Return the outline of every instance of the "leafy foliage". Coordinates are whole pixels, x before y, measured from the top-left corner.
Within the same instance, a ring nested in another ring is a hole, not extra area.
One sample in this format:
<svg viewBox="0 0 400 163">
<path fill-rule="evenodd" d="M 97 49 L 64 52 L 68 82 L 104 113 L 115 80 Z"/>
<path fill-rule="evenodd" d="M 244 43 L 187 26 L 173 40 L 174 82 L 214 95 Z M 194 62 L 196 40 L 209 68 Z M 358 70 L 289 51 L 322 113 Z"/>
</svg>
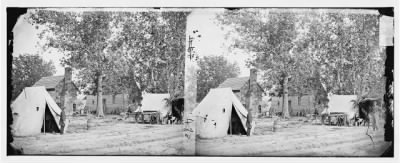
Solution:
<svg viewBox="0 0 400 163">
<path fill-rule="evenodd" d="M 11 69 L 12 77 L 12 83 L 11 81 L 12 89 L 12 100 L 14 100 L 22 91 L 25 87 L 29 87 L 39 80 L 43 77 L 48 76 L 52 76 L 56 71 L 55 67 L 52 61 L 48 61 L 43 60 L 43 58 L 37 54 L 36 55 L 26 54 L 22 54 L 16 57 L 13 57 L 12 64 L 12 71 Z"/>
<path fill-rule="evenodd" d="M 183 85 L 185 45 L 186 19 L 187 12 L 149 12 L 139 12 L 135 13 L 129 12 L 123 13 L 117 23 L 117 27 L 121 31 L 114 43 L 115 52 L 120 54 L 125 60 L 127 66 L 120 70 L 126 71 L 122 73 L 129 75 L 124 77 L 130 81 L 126 83 L 139 83 L 138 87 L 143 91 L 154 93 L 164 93 L 169 92 L 173 98 L 183 97 Z"/>
<path fill-rule="evenodd" d="M 288 118 L 287 97 L 287 82 L 289 77 L 302 77 L 304 76 L 299 74 L 305 71 L 302 69 L 309 69 L 299 61 L 301 58 L 293 53 L 296 41 L 297 34 L 296 27 L 296 14 L 288 12 L 266 12 L 266 10 L 242 10 L 238 11 L 227 11 L 218 17 L 222 25 L 229 25 L 238 36 L 234 39 L 234 47 L 246 50 L 249 54 L 253 54 L 252 59 L 249 63 L 249 65 L 268 72 L 263 76 L 269 81 L 273 81 L 275 84 L 282 83 L 283 92 L 285 100 L 284 105 L 284 116 Z M 298 81 L 298 83 L 302 83 L 303 78 L 292 78 L 293 81 Z"/>
<path fill-rule="evenodd" d="M 112 29 L 111 22 L 113 17 L 112 13 L 99 11 L 97 12 L 71 12 L 63 11 L 43 10 L 39 9 L 32 12 L 30 19 L 34 23 L 42 25 L 46 27 L 41 33 L 41 37 L 45 37 L 46 41 L 44 47 L 57 49 L 63 53 L 62 64 L 67 65 L 80 70 L 80 73 L 84 74 L 82 80 L 89 81 L 95 76 L 97 81 L 97 93 L 98 99 L 102 99 L 102 80 L 104 75 L 113 71 L 117 64 L 116 61 L 117 56 L 108 49 L 112 35 Z M 102 100 L 98 100 L 97 109 L 97 116 L 103 116 L 103 109 Z"/>
<path fill-rule="evenodd" d="M 382 80 L 383 70 L 383 56 L 378 46 L 378 15 L 354 13 L 327 13 L 307 12 L 300 15 L 303 24 L 301 27 L 302 35 L 300 45 L 298 49 L 298 53 L 307 53 L 306 62 L 315 66 L 313 70 L 321 74 L 320 78 L 321 82 L 325 84 L 327 91 L 337 94 L 363 94 L 364 87 L 368 86 L 372 88 L 377 88 L 382 87 L 378 84 Z M 378 83 L 372 82 L 377 80 Z"/>
<path fill-rule="evenodd" d="M 43 10 L 39 9 L 34 11 L 31 15 L 30 19 L 34 24 L 38 24 L 45 27 L 40 36 L 48 41 L 43 46 L 49 48 L 55 48 L 63 53 L 62 63 L 73 67 L 79 70 L 78 74 L 80 86 L 86 88 L 86 93 L 101 96 L 103 92 L 109 94 L 126 93 L 130 94 L 131 102 L 141 102 L 141 92 L 162 93 L 170 92 L 172 98 L 182 97 L 183 93 L 183 80 L 186 20 L 187 12 L 162 12 L 150 11 L 124 12 L 90 11 L 78 12 Z"/>
<path fill-rule="evenodd" d="M 254 54 L 248 65 L 266 71 L 264 77 L 269 83 L 280 85 L 281 92 L 289 92 L 285 88 L 285 80 L 288 80 L 287 86 L 299 94 L 307 93 L 311 91 L 317 94 L 322 88 L 325 93 L 330 92 L 337 94 L 356 94 L 360 95 L 373 92 L 379 95 L 383 93 L 383 62 L 384 58 L 378 46 L 378 15 L 368 13 L 350 12 L 340 12 L 333 10 L 324 10 L 258 9 L 244 9 L 237 11 L 227 11 L 219 15 L 218 20 L 223 26 L 229 26 L 231 30 L 227 35 L 235 40 L 231 48 L 238 48 L 246 50 L 250 54 Z"/>
<path fill-rule="evenodd" d="M 216 88 L 220 84 L 226 80 L 227 78 L 231 78 L 236 77 L 240 74 L 240 70 L 237 64 L 238 63 L 229 63 L 227 59 L 225 57 L 221 56 L 204 56 L 197 61 L 199 68 L 198 72 L 197 85 L 197 101 L 200 102 L 207 94 L 211 88 Z"/>
</svg>

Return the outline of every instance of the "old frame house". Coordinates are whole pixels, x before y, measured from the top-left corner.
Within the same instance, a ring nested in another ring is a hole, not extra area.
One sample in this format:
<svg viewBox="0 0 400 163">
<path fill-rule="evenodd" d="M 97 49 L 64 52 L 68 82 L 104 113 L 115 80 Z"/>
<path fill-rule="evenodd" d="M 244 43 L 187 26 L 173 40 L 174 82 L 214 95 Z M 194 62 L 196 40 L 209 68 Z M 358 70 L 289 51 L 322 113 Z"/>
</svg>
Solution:
<svg viewBox="0 0 400 163">
<path fill-rule="evenodd" d="M 231 88 L 233 92 L 238 98 L 244 107 L 249 111 L 256 117 L 259 117 L 259 115 L 263 115 L 266 111 L 267 113 L 267 108 L 262 107 L 262 99 L 263 95 L 265 92 L 264 91 L 257 81 L 257 70 L 255 69 L 251 69 L 250 72 L 250 76 L 248 77 L 229 78 L 224 81 L 224 82 L 220 84 L 218 88 Z M 250 91 L 250 87 L 251 89 L 253 91 Z M 245 98 L 248 97 L 249 95 L 249 98 Z M 245 100 L 250 100 L 248 101 Z"/>
<path fill-rule="evenodd" d="M 47 89 L 46 90 L 54 100 L 60 108 L 64 107 L 66 115 L 71 115 L 75 112 L 77 111 L 77 94 L 80 92 L 76 85 L 72 82 L 72 69 L 68 67 L 66 68 L 65 69 L 65 74 L 60 76 L 53 76 L 43 77 L 32 86 L 34 87 L 39 86 L 43 86 Z"/>
</svg>

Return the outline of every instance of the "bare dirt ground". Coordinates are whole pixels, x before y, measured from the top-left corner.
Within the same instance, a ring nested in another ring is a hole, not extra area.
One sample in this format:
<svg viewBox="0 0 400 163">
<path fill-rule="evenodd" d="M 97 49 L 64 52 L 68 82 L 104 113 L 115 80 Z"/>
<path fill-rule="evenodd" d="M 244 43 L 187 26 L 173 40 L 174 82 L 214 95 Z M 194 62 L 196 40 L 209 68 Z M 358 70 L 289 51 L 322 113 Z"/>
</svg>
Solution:
<svg viewBox="0 0 400 163">
<path fill-rule="evenodd" d="M 374 147 L 369 137 L 365 135 L 366 127 L 346 127 L 313 125 L 309 122 L 304 122 L 303 119 L 293 118 L 289 121 L 281 122 L 279 127 L 276 132 L 272 132 L 272 119 L 259 119 L 253 136 L 250 137 L 237 135 L 214 139 L 197 139 L 196 146 L 196 155 L 203 155 L 230 156 L 380 156 L 389 146 L 390 142 L 384 142 L 383 133 L 383 124 L 380 125 L 381 129 L 373 133 L 374 137 L 375 145 Z M 119 120 L 112 116 L 107 116 L 101 123 L 101 125 L 87 130 L 87 117 L 74 117 L 71 121 L 67 133 L 63 135 L 50 133 L 27 137 L 16 137 L 14 143 L 18 147 L 22 147 L 25 154 L 46 155 L 191 155 L 194 153 L 187 153 L 188 149 L 194 147 L 187 147 L 183 133 L 183 125 L 159 125 L 141 124 L 133 123 L 132 120 Z"/>
<path fill-rule="evenodd" d="M 185 155 L 185 149 L 182 144 L 185 137 L 182 132 L 183 128 L 183 125 L 161 125 L 141 124 L 133 123 L 133 119 L 123 120 L 119 120 L 112 116 L 106 116 L 99 126 L 87 130 L 87 117 L 73 117 L 69 126 L 66 134 L 62 135 L 55 133 L 48 133 L 35 136 L 25 137 L 16 137 L 14 143 L 18 147 L 22 147 L 25 154 L 62 155 Z"/>
<path fill-rule="evenodd" d="M 203 155 L 228 156 L 314 156 L 340 156 L 351 157 L 355 156 L 374 157 L 380 156 L 389 146 L 391 142 L 384 142 L 383 122 L 380 126 L 380 130 L 373 132 L 374 146 L 370 138 L 365 134 L 367 127 L 363 126 L 354 127 L 314 125 L 309 122 L 305 122 L 300 118 L 293 118 L 289 121 L 281 122 L 280 127 L 274 133 L 272 130 L 272 119 L 260 119 L 256 121 L 257 125 L 253 136 L 248 137 L 246 136 L 229 135 L 223 138 L 211 139 L 198 139 L 196 142 L 196 155 Z"/>
</svg>

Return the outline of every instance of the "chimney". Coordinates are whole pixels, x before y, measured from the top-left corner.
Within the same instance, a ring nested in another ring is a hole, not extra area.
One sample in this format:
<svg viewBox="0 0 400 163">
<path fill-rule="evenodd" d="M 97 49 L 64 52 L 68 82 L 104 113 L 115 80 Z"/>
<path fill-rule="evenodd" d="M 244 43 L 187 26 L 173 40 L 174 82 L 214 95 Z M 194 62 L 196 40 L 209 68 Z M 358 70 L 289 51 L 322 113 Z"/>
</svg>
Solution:
<svg viewBox="0 0 400 163">
<path fill-rule="evenodd" d="M 255 114 L 257 109 L 257 105 L 254 100 L 256 100 L 257 82 L 257 70 L 253 68 L 251 69 L 250 70 L 249 85 L 249 89 L 248 100 L 247 98 L 249 106 L 248 104 L 247 108 L 248 106 L 248 111 L 253 115 Z"/>
<path fill-rule="evenodd" d="M 72 68 L 70 67 L 65 67 L 65 72 L 64 77 L 66 86 L 70 84 L 68 83 L 71 83 L 72 79 Z"/>
<path fill-rule="evenodd" d="M 67 95 L 70 88 L 69 88 L 72 78 L 72 68 L 70 67 L 65 67 L 64 78 L 64 85 L 62 89 L 63 89 L 60 95 L 60 107 L 66 107 L 65 100 L 66 95 Z"/>
<path fill-rule="evenodd" d="M 250 70 L 250 85 L 253 85 L 257 83 L 257 70 L 253 68 L 251 69 Z"/>
</svg>

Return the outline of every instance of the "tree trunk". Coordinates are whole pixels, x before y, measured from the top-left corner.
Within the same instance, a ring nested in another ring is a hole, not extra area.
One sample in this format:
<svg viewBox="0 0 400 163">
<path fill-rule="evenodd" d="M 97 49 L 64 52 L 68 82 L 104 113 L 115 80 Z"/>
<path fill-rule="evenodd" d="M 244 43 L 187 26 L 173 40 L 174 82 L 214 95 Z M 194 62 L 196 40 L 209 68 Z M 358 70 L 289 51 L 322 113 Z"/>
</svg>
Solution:
<svg viewBox="0 0 400 163">
<path fill-rule="evenodd" d="M 356 95 L 356 86 L 353 84 L 352 83 L 353 91 L 353 95 Z M 353 79 L 353 83 L 355 83 L 356 83 L 356 79 L 354 69 L 353 72 L 353 77 L 352 75 Z"/>
<path fill-rule="evenodd" d="M 342 95 L 342 91 L 341 80 L 341 76 L 339 70 L 338 71 L 338 77 L 337 75 L 338 87 L 339 87 L 338 90 L 338 94 Z"/>
<path fill-rule="evenodd" d="M 316 106 L 316 100 L 318 99 L 317 96 L 316 92 L 317 92 L 314 87 L 312 90 L 312 96 L 313 100 L 312 98 L 312 104 L 314 112 L 317 112 L 318 110 Z"/>
<path fill-rule="evenodd" d="M 303 108 L 301 106 L 301 99 L 303 95 L 302 94 L 301 92 L 298 96 L 298 106 L 299 110 L 301 110 L 302 112 Z M 309 112 L 305 110 L 303 110 L 306 112 Z"/>
<path fill-rule="evenodd" d="M 290 118 L 288 107 L 288 77 L 289 76 L 285 75 L 283 77 L 283 111 L 282 109 L 283 114 L 283 118 Z"/>
<path fill-rule="evenodd" d="M 131 103 L 136 105 L 136 106 L 141 103 L 142 97 L 142 90 L 141 86 L 137 83 L 135 78 L 134 78 L 130 81 L 131 85 L 129 86 L 128 97 L 129 95 L 129 100 Z M 134 76 L 134 74 L 131 75 Z"/>
<path fill-rule="evenodd" d="M 122 95 L 123 105 L 121 106 L 123 106 L 122 110 L 125 111 L 126 111 L 125 108 L 126 110 L 125 103 L 125 93 L 123 91 Z"/>
<path fill-rule="evenodd" d="M 98 117 L 104 117 L 103 107 L 102 88 L 102 74 L 103 73 L 99 72 L 97 77 L 98 81 L 97 79 L 97 100 L 96 113 Z"/>
</svg>

